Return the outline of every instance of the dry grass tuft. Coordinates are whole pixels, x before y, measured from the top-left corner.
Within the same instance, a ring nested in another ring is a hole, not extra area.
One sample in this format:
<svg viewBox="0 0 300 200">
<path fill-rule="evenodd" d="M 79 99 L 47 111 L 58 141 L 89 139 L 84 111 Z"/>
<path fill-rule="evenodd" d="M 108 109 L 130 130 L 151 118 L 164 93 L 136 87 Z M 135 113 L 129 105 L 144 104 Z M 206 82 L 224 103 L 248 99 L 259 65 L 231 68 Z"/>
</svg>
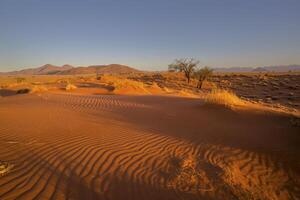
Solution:
<svg viewBox="0 0 300 200">
<path fill-rule="evenodd" d="M 68 83 L 65 88 L 66 91 L 74 90 L 78 88 L 74 85 L 69 83 Z"/>
<path fill-rule="evenodd" d="M 106 75 L 105 75 L 101 77 L 101 82 L 102 82 L 114 87 L 114 91 L 112 91 L 116 94 L 123 94 L 121 93 L 128 94 L 151 94 L 148 90 L 146 85 L 144 83 L 132 80 L 122 77 Z"/>
<path fill-rule="evenodd" d="M 39 86 L 38 85 L 34 86 L 31 90 L 31 93 L 40 93 L 48 91 L 48 88 L 44 86 Z"/>
<path fill-rule="evenodd" d="M 9 174 L 9 172 L 13 167 L 13 165 L 5 162 L 0 161 L 0 177 L 6 175 L 8 172 Z"/>
<path fill-rule="evenodd" d="M 240 106 L 245 105 L 245 101 L 244 101 L 237 96 L 232 92 L 225 90 L 219 89 L 215 89 L 205 96 L 205 102 L 211 104 L 215 104 L 224 105 L 227 107 L 236 106 Z"/>
</svg>

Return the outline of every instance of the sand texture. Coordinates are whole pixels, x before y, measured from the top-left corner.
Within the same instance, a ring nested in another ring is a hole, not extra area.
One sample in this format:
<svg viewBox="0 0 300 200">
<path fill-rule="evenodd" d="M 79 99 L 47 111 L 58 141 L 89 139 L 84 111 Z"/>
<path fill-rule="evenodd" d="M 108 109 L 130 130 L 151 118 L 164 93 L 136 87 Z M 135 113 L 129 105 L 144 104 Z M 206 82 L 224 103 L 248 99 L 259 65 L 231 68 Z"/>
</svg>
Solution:
<svg viewBox="0 0 300 200">
<path fill-rule="evenodd" d="M 21 199 L 136 199 L 163 199 L 268 199 L 276 200 L 300 198 L 300 167 L 299 163 L 300 143 L 300 127 L 292 124 L 289 116 L 256 111 L 242 110 L 236 111 L 218 105 L 206 105 L 201 99 L 164 96 L 139 96 L 68 94 L 43 93 L 20 95 L 0 98 L 0 200 Z"/>
</svg>

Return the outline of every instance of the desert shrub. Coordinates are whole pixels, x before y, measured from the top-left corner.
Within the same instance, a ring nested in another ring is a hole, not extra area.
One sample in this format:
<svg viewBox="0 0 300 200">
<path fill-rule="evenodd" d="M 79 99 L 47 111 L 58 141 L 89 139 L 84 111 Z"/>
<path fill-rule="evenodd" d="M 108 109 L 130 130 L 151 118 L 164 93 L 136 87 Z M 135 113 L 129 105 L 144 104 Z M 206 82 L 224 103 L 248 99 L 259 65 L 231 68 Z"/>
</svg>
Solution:
<svg viewBox="0 0 300 200">
<path fill-rule="evenodd" d="M 220 83 L 222 86 L 231 86 L 231 82 L 228 80 L 221 80 Z"/>
<path fill-rule="evenodd" d="M 30 93 L 31 90 L 27 88 L 22 88 L 24 89 L 20 89 L 15 92 L 18 94 L 23 94 Z"/>
<path fill-rule="evenodd" d="M 148 89 L 153 86 L 149 86 L 141 82 L 129 79 L 123 77 L 107 75 L 103 75 L 101 79 L 101 82 L 114 88 L 113 91 L 116 94 L 124 93 L 131 94 L 151 94 L 151 93 Z"/>
<path fill-rule="evenodd" d="M 217 104 L 224 105 L 229 107 L 237 105 L 240 106 L 240 105 L 244 105 L 245 103 L 244 101 L 234 94 L 234 93 L 227 90 L 217 89 L 215 89 L 205 96 L 205 102 L 208 103 L 213 104 Z"/>
<path fill-rule="evenodd" d="M 173 91 L 166 87 L 163 87 L 163 90 L 167 93 L 172 93 Z"/>
<path fill-rule="evenodd" d="M 213 71 L 213 70 L 208 67 L 203 67 L 205 68 L 198 69 L 194 72 L 193 76 L 198 80 L 197 87 L 197 88 L 201 89 L 204 81 L 206 80 L 212 75 Z"/>
<path fill-rule="evenodd" d="M 70 83 L 68 83 L 65 88 L 66 92 L 67 91 L 73 90 L 77 88 L 76 86 Z"/>
<path fill-rule="evenodd" d="M 44 92 L 48 91 L 47 87 L 43 86 L 35 86 L 31 89 L 31 93 L 37 93 Z"/>
<path fill-rule="evenodd" d="M 5 175 L 10 172 L 10 171 L 14 166 L 12 164 L 5 162 L 0 161 L 0 177 Z"/>
<path fill-rule="evenodd" d="M 134 81 L 127 79 L 117 79 L 113 82 L 112 86 L 113 85 L 115 89 L 114 91 L 123 90 L 131 90 L 132 92 L 134 91 L 148 94 L 150 93 L 145 87 L 147 86 L 140 82 Z"/>
</svg>

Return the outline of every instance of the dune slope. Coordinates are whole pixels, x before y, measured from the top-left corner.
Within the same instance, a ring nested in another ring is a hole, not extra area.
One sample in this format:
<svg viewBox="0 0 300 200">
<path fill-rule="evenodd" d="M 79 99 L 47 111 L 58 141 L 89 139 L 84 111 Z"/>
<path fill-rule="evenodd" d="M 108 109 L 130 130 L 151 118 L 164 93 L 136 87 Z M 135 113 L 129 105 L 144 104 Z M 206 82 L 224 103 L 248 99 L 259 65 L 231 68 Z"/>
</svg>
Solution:
<svg viewBox="0 0 300 200">
<path fill-rule="evenodd" d="M 172 97 L 145 96 L 82 95 L 62 94 L 43 94 L 13 96 L 0 98 L 0 199 L 199 199 L 298 199 L 300 190 L 299 167 L 299 127 L 292 126 L 288 117 L 275 114 L 245 111 L 237 112 L 220 107 L 204 105 L 199 99 Z"/>
</svg>

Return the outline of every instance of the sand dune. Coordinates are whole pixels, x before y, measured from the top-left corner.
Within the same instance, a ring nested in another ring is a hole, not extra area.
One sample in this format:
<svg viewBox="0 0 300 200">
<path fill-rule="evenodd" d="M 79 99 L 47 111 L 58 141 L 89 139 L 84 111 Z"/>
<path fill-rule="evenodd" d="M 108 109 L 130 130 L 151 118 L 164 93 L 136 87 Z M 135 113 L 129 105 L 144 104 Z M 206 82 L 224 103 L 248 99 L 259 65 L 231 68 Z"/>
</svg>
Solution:
<svg viewBox="0 0 300 200">
<path fill-rule="evenodd" d="M 172 97 L 150 96 L 81 95 L 44 93 L 46 94 L 13 96 L 0 99 L 0 161 L 10 164 L 2 166 L 8 170 L 0 176 L 0 199 L 296 199 L 300 197 L 299 156 L 299 127 L 292 126 L 289 117 L 270 113 L 243 111 L 234 111 L 218 106 L 206 105 L 198 99 Z"/>
</svg>

